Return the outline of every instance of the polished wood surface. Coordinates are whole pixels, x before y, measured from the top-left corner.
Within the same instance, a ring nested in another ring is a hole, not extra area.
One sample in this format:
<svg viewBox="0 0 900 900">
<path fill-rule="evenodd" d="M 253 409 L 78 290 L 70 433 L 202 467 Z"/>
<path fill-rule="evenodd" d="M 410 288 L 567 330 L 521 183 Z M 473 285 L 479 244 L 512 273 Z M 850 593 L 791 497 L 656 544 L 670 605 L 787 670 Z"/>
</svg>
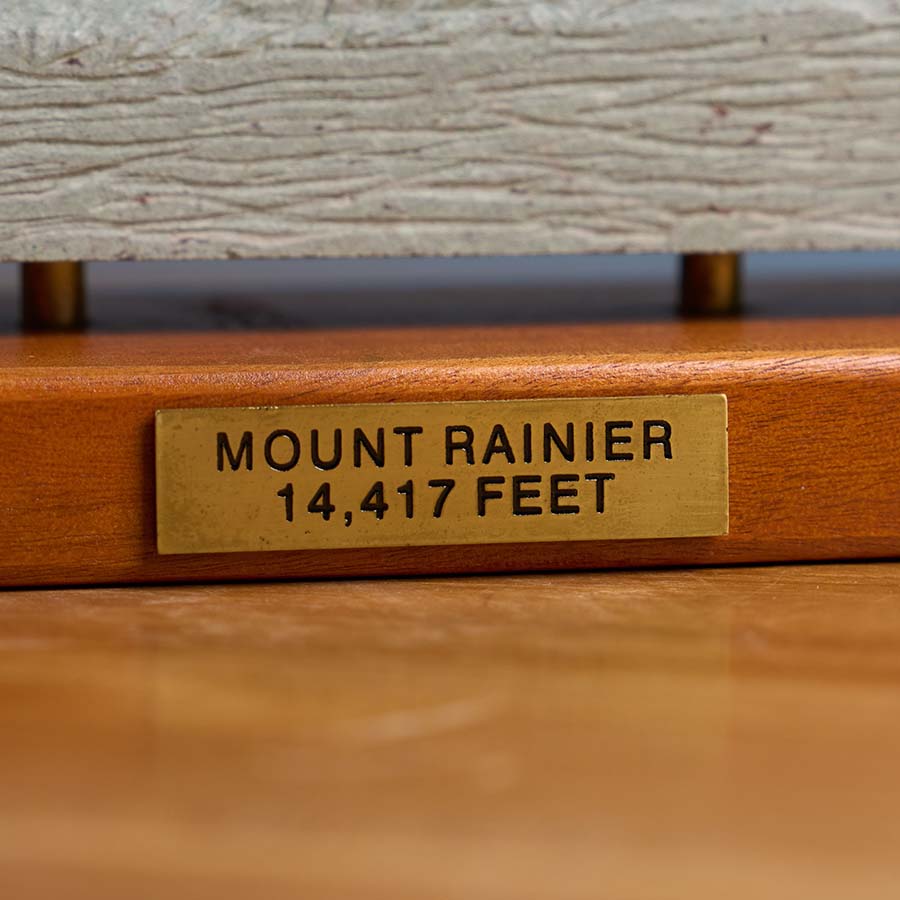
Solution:
<svg viewBox="0 0 900 900">
<path fill-rule="evenodd" d="M 900 554 L 900 522 L 896 516 L 900 470 L 900 317 L 862 317 L 821 320 L 626 323 L 582 326 L 453 328 L 221 334 L 86 335 L 0 338 L 0 419 L 12 426 L 0 429 L 0 585 L 401 574 L 882 557 Z M 152 421 L 157 408 L 395 401 L 711 393 L 725 392 L 729 400 L 731 521 L 727 537 L 549 544 L 224 554 L 159 557 L 155 548 Z"/>
<path fill-rule="evenodd" d="M 391 581 L 0 592 L 0 879 L 5 897 L 25 898 L 391 898 L 603 898 L 629 900 L 891 897 L 900 878 L 900 603 L 900 563 Z"/>
</svg>

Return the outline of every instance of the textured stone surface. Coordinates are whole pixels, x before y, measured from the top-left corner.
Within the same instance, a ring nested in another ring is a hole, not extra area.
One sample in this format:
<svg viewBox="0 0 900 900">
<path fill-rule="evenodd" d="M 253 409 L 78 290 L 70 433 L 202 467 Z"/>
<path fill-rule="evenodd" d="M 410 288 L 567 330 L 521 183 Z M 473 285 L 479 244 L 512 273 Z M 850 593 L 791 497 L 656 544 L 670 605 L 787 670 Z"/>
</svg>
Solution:
<svg viewBox="0 0 900 900">
<path fill-rule="evenodd" d="M 0 259 L 180 258 L 890 247 L 900 244 L 900 7 L 881 0 L 672 0 L 527 2 L 523 0 L 193 0 L 34 0 L 0 9 Z"/>
</svg>

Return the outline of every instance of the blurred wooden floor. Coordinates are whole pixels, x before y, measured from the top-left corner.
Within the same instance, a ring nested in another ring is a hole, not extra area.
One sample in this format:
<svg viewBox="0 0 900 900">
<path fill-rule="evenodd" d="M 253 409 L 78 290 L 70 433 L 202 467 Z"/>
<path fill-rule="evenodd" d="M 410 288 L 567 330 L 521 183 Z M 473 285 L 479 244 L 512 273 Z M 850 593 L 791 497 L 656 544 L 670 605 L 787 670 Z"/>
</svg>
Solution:
<svg viewBox="0 0 900 900">
<path fill-rule="evenodd" d="M 0 593 L 0 883 L 9 898 L 433 898 L 883 898 L 896 894 L 900 879 L 900 564 L 882 564 L 464 579 Z"/>
</svg>

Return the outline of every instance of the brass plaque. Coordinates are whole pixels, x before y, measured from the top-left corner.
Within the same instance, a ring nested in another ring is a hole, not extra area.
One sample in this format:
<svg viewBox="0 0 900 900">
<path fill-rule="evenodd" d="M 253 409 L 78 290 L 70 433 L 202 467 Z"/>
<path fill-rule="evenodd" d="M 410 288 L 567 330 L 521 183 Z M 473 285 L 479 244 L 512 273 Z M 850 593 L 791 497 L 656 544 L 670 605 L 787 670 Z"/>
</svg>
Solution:
<svg viewBox="0 0 900 900">
<path fill-rule="evenodd" d="M 728 532 L 727 403 L 724 395 L 673 396 L 163 410 L 156 414 L 157 519 L 159 553 L 190 553 L 712 536 Z"/>
</svg>

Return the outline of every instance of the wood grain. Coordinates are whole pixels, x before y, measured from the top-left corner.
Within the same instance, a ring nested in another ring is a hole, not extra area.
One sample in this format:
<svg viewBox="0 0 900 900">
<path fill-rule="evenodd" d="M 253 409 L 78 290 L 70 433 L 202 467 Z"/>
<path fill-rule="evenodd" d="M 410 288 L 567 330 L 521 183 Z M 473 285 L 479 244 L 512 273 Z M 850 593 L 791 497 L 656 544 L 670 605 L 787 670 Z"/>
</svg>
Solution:
<svg viewBox="0 0 900 900">
<path fill-rule="evenodd" d="M 900 554 L 900 523 L 896 517 L 900 463 L 900 319 L 874 317 L 857 319 L 646 323 L 553 327 L 113 336 L 11 337 L 0 339 L 0 420 L 9 425 L 0 430 L 0 585 L 304 577 L 589 568 L 604 566 L 711 564 L 786 560 L 885 557 Z M 730 533 L 726 537 L 545 544 L 159 556 L 155 548 L 152 422 L 155 409 L 258 405 L 710 393 L 723 393 L 729 400 Z"/>
<path fill-rule="evenodd" d="M 5 894 L 18 898 L 229 900 L 233 898 L 568 898 L 879 900 L 893 895 L 898 878 L 900 713 L 900 566 L 893 564 L 556 576 L 0 593 L 0 874 Z"/>
<path fill-rule="evenodd" d="M 9 260 L 395 255 L 898 247 L 900 165 L 897 148 L 900 11 L 884 0 L 740 0 L 535 2 L 531 0 L 318 0 L 310 2 L 207 0 L 186 4 L 177 0 L 39 0 L 6 6 L 0 25 L 0 256 Z"/>
</svg>

